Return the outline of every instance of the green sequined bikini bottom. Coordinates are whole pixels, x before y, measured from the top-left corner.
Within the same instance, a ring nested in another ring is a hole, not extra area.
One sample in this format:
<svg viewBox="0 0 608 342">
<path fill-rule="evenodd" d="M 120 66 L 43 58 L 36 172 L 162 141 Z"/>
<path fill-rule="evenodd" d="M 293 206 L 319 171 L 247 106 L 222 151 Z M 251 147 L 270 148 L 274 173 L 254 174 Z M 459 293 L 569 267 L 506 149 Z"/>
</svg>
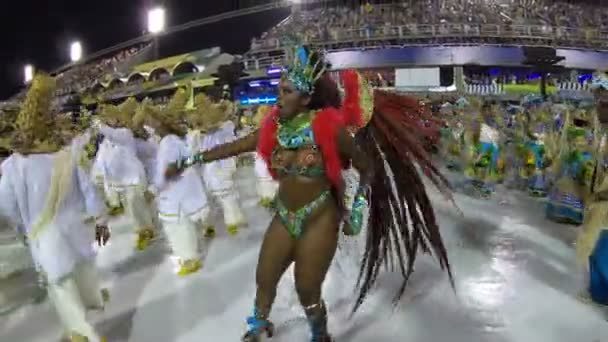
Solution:
<svg viewBox="0 0 608 342">
<path fill-rule="evenodd" d="M 277 197 L 277 212 L 282 223 L 285 227 L 292 238 L 299 239 L 303 232 L 303 226 L 306 220 L 314 210 L 320 207 L 331 194 L 329 190 L 323 192 L 315 199 L 304 206 L 294 211 L 290 211 Z"/>
</svg>

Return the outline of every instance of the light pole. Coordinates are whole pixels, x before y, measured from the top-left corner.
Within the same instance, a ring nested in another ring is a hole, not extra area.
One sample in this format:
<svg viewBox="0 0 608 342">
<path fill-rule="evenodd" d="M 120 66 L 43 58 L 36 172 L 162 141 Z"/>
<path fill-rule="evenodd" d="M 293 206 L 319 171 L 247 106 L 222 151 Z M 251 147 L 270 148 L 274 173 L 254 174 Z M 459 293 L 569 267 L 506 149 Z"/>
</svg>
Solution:
<svg viewBox="0 0 608 342">
<path fill-rule="evenodd" d="M 165 30 L 166 26 L 166 12 L 164 8 L 160 7 L 156 7 L 148 11 L 148 32 L 153 35 L 153 41 L 155 52 L 155 59 L 159 59 L 159 35 Z"/>
<path fill-rule="evenodd" d="M 82 59 L 83 51 L 81 43 L 78 41 L 76 41 L 70 44 L 70 58 L 72 62 L 72 63 L 76 63 L 80 61 Z"/>
<path fill-rule="evenodd" d="M 24 67 L 24 83 L 26 84 L 30 83 L 33 79 L 34 75 L 34 67 L 31 65 L 29 64 Z"/>
</svg>

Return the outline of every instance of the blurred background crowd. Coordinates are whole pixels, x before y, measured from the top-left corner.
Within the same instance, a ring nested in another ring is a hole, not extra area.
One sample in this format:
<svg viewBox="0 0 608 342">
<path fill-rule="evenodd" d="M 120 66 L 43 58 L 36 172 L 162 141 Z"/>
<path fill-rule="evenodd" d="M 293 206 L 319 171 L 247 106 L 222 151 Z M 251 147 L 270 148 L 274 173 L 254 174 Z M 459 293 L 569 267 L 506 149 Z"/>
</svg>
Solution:
<svg viewBox="0 0 608 342">
<path fill-rule="evenodd" d="M 390 2 L 374 1 L 356 7 L 342 6 L 330 7 L 326 4 L 317 8 L 304 11 L 298 16 L 294 16 L 265 33 L 260 37 L 252 40 L 251 49 L 256 50 L 270 49 L 279 46 L 285 38 L 296 34 L 301 35 L 305 41 L 339 41 L 355 33 L 364 37 L 371 35 L 396 35 L 397 27 L 401 27 L 399 34 L 413 36 L 421 34 L 432 26 L 435 35 L 446 34 L 455 29 L 471 34 L 478 33 L 489 25 L 496 25 L 503 31 L 520 31 L 523 25 L 533 30 L 527 33 L 543 36 L 552 35 L 559 39 L 566 39 L 575 34 L 591 39 L 608 28 L 608 10 L 590 4 L 533 0 L 429 0 L 415 1 L 411 0 Z"/>
</svg>

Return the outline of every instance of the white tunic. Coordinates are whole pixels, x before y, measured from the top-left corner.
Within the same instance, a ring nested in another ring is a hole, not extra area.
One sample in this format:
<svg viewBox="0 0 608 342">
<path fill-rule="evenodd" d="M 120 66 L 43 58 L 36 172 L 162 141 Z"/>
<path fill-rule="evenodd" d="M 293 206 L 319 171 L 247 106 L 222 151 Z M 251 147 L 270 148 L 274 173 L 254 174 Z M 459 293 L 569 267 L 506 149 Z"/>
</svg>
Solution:
<svg viewBox="0 0 608 342">
<path fill-rule="evenodd" d="M 233 189 L 234 185 L 233 177 L 236 170 L 236 159 L 235 157 L 204 164 L 203 170 L 203 177 L 207 188 L 211 191 L 229 191 Z M 235 128 L 234 124 L 230 121 L 227 121 L 218 129 L 213 132 L 208 133 L 203 137 L 202 150 L 208 150 L 220 145 L 228 143 L 236 140 L 236 136 L 234 132 Z"/>
<path fill-rule="evenodd" d="M 136 147 L 136 151 L 138 158 L 142 163 L 144 167 L 147 179 L 150 183 L 155 179 L 156 162 L 156 158 L 158 151 L 158 144 L 154 141 L 153 137 L 146 140 L 137 138 L 135 141 Z"/>
<path fill-rule="evenodd" d="M 254 168 L 256 176 L 259 180 L 272 180 L 273 178 L 268 169 L 267 163 L 261 157 L 259 154 L 255 153 L 255 163 Z"/>
<path fill-rule="evenodd" d="M 69 274 L 79 262 L 93 258 L 94 224 L 85 222 L 91 216 L 103 216 L 105 207 L 94 186 L 85 172 L 77 166 L 76 158 L 72 157 L 68 162 L 63 163 L 67 169 L 69 181 L 60 193 L 65 196 L 58 200 L 59 205 L 55 216 L 50 218 L 47 224 L 36 230 L 38 234 L 30 238 L 30 246 L 34 260 L 45 272 L 50 282 L 55 282 Z M 52 182 L 56 154 L 39 154 L 26 156 L 14 154 L 2 164 L 3 176 L 0 180 L 0 214 L 5 217 L 15 226 L 23 225 L 27 234 L 32 235 L 34 226 L 38 223 L 45 209 Z"/>
<path fill-rule="evenodd" d="M 169 164 L 175 163 L 176 161 L 187 158 L 191 155 L 191 151 L 188 147 L 185 141 L 174 135 L 168 135 L 161 140 L 158 151 L 155 184 L 159 192 L 158 197 L 158 204 L 160 216 L 164 221 L 173 220 L 178 220 L 180 216 L 191 216 L 196 214 L 207 207 L 208 204 L 202 180 L 198 171 L 194 168 L 188 168 L 181 176 L 174 180 L 165 180 L 165 172 Z"/>
<path fill-rule="evenodd" d="M 97 155 L 100 163 L 97 167 L 103 169 L 104 179 L 108 187 L 119 188 L 137 186 L 145 187 L 147 184 L 146 174 L 144 166 L 137 156 L 137 151 L 136 142 L 131 131 L 126 128 L 112 128 L 104 125 L 100 125 L 99 130 L 105 137 L 103 150 Z"/>
</svg>

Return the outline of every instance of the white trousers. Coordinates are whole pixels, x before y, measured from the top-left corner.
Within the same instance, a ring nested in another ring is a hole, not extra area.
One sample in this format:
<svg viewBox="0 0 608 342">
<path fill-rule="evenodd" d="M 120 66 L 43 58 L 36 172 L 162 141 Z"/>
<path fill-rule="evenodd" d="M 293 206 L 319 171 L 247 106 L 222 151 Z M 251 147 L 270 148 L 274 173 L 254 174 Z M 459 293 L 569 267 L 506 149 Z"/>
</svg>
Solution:
<svg viewBox="0 0 608 342">
<path fill-rule="evenodd" d="M 49 296 L 58 314 L 64 329 L 68 334 L 76 333 L 87 337 L 90 342 L 99 342 L 100 338 L 93 327 L 86 319 L 86 308 L 96 307 L 101 308 L 104 304 L 101 294 L 100 284 L 94 264 L 91 261 L 79 264 L 70 275 L 63 279 L 55 283 L 49 284 L 48 288 Z"/>
<path fill-rule="evenodd" d="M 232 189 L 228 191 L 216 192 L 212 192 L 213 194 L 219 202 L 222 208 L 224 220 L 226 226 L 236 225 L 240 225 L 245 222 L 245 218 L 241 208 L 239 204 L 239 197 L 235 189 Z"/>
<path fill-rule="evenodd" d="M 182 215 L 176 220 L 166 220 L 161 218 L 162 225 L 168 241 L 172 249 L 174 255 L 181 259 L 183 261 L 191 260 L 199 258 L 198 246 L 197 223 L 201 221 L 205 221 L 209 215 L 209 210 L 207 207 L 195 215 L 189 216 Z"/>
<path fill-rule="evenodd" d="M 105 184 L 103 186 L 103 192 L 108 203 L 111 207 L 119 207 L 122 203 L 120 193 L 118 190 Z"/>
<path fill-rule="evenodd" d="M 278 189 L 278 183 L 271 178 L 265 178 L 258 177 L 256 185 L 258 196 L 262 199 L 273 199 L 275 196 Z"/>
<path fill-rule="evenodd" d="M 125 212 L 128 218 L 134 226 L 135 230 L 139 231 L 143 229 L 154 229 L 156 225 L 154 220 L 153 209 L 146 199 L 144 189 L 139 187 L 128 187 L 119 190 L 106 188 L 106 197 L 110 205 L 114 207 L 118 207 L 122 204 L 124 206 Z"/>
</svg>

